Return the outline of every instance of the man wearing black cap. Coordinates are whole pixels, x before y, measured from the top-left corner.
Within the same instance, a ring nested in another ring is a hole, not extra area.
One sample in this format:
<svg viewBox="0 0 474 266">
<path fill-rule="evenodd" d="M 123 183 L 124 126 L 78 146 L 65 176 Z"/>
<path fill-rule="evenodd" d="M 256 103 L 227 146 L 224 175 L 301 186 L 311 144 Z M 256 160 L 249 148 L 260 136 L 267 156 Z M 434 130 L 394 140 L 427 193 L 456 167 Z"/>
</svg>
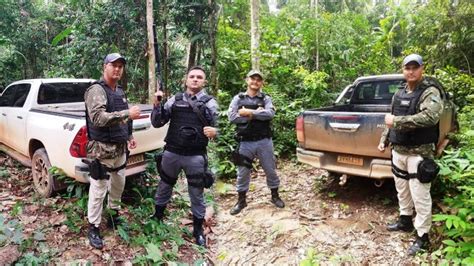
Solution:
<svg viewBox="0 0 474 266">
<path fill-rule="evenodd" d="M 382 135 L 378 149 L 383 152 L 388 143 L 392 143 L 392 166 L 400 209 L 400 216 L 397 222 L 387 226 L 388 231 L 403 231 L 410 232 L 416 229 L 417 233 L 416 241 L 408 248 L 408 254 L 413 256 L 422 249 L 426 249 L 429 245 L 428 235 L 431 225 L 431 218 L 432 202 L 430 193 L 431 181 L 436 175 L 436 171 L 432 171 L 429 162 L 434 165 L 435 146 L 438 141 L 439 133 L 439 119 L 443 109 L 440 91 L 440 85 L 435 79 L 428 77 L 423 77 L 423 62 L 421 56 L 413 53 L 404 58 L 402 65 L 404 76 L 406 80 L 406 86 L 395 93 L 392 102 L 392 113 L 385 116 L 385 122 L 388 129 Z M 412 220 L 413 208 L 415 208 L 416 214 L 414 224 Z"/>
<path fill-rule="evenodd" d="M 86 116 L 86 121 L 88 136 L 87 157 L 92 160 L 89 166 L 91 176 L 90 181 L 88 208 L 88 215 L 89 229 L 88 236 L 91 246 L 98 249 L 103 248 L 103 242 L 100 233 L 99 228 L 105 195 L 108 191 L 108 207 L 114 211 L 113 215 L 108 218 L 108 227 L 115 227 L 120 221 L 118 214 L 121 198 L 125 183 L 125 172 L 127 148 L 134 149 L 137 145 L 132 135 L 132 120 L 140 117 L 140 110 L 138 106 L 128 107 L 128 103 L 122 88 L 118 83 L 122 76 L 126 62 L 125 58 L 116 52 L 106 56 L 103 63 L 103 74 L 101 79 L 88 88 L 85 94 Z"/>
<path fill-rule="evenodd" d="M 231 122 L 236 124 L 237 130 L 238 149 L 234 155 L 234 162 L 238 167 L 237 184 L 238 200 L 234 207 L 231 209 L 230 214 L 235 215 L 241 212 L 241 210 L 247 206 L 246 199 L 246 194 L 249 189 L 251 171 L 253 159 L 257 157 L 267 177 L 267 185 L 271 191 L 271 201 L 276 207 L 281 208 L 285 206 L 279 195 L 278 190 L 280 183 L 279 178 L 275 170 L 276 166 L 272 139 L 271 122 L 275 114 L 275 110 L 272 103 L 271 97 L 261 92 L 263 84 L 263 74 L 257 70 L 251 70 L 247 75 L 246 81 L 247 85 L 247 89 L 245 93 L 240 93 L 234 97 L 229 107 L 228 117 Z"/>
</svg>

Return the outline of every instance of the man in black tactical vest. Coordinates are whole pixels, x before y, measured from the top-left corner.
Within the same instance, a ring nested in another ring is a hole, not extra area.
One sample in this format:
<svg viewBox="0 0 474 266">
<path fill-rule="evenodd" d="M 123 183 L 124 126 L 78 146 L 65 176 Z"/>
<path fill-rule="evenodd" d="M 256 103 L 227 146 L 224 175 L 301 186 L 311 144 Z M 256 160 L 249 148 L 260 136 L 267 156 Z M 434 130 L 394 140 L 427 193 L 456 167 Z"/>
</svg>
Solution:
<svg viewBox="0 0 474 266">
<path fill-rule="evenodd" d="M 249 189 L 250 179 L 250 175 L 254 158 L 258 158 L 267 178 L 267 185 L 271 191 L 271 201 L 276 207 L 281 208 L 285 206 L 279 195 L 278 190 L 280 184 L 280 180 L 275 170 L 276 168 L 271 128 L 271 121 L 276 113 L 272 103 L 271 97 L 261 92 L 263 84 L 263 74 L 256 70 L 252 70 L 246 75 L 247 89 L 245 93 L 240 93 L 234 97 L 229 107 L 228 117 L 230 121 L 236 125 L 237 131 L 236 136 L 239 143 L 238 148 L 234 151 L 233 160 L 238 167 L 237 184 L 238 200 L 234 207 L 231 209 L 230 214 L 235 215 L 241 212 L 241 210 L 247 206 L 246 198 L 246 194 Z"/>
<path fill-rule="evenodd" d="M 124 92 L 118 82 L 122 76 L 126 62 L 125 58 L 116 52 L 106 56 L 103 63 L 103 75 L 101 79 L 90 86 L 85 93 L 86 121 L 88 135 L 87 152 L 87 157 L 93 161 L 89 164 L 90 176 L 90 182 L 88 206 L 88 215 L 89 227 L 88 238 L 92 247 L 99 249 L 103 249 L 103 241 L 101 237 L 99 228 L 105 195 L 108 191 L 108 207 L 114 211 L 113 215 L 108 218 L 108 227 L 115 227 L 120 221 L 118 214 L 120 207 L 119 203 L 124 189 L 125 181 L 125 171 L 127 148 L 134 149 L 137 145 L 132 135 L 132 120 L 140 117 L 140 110 L 138 106 L 129 107 Z"/>
<path fill-rule="evenodd" d="M 161 127 L 170 122 L 165 140 L 166 144 L 163 153 L 157 161 L 158 170 L 161 178 L 155 196 L 155 219 L 162 221 L 165 209 L 171 198 L 173 188 L 177 181 L 179 173 L 183 170 L 186 174 L 193 218 L 193 235 L 198 245 L 206 247 L 206 241 L 203 230 L 203 224 L 205 215 L 204 188 L 210 188 L 213 182 L 213 177 L 208 168 L 207 148 L 208 140 L 216 137 L 217 129 L 218 105 L 214 98 L 206 94 L 203 88 L 206 83 L 206 76 L 203 67 L 196 66 L 189 69 L 185 78 L 186 91 L 178 93 L 162 105 L 161 100 L 164 92 L 157 90 L 154 107 L 151 118 L 153 127 Z"/>
<path fill-rule="evenodd" d="M 431 182 L 437 174 L 438 169 L 436 164 L 433 160 L 435 152 L 435 148 L 439 135 L 439 119 L 443 109 L 443 103 L 441 98 L 440 85 L 435 79 L 423 76 L 423 62 L 421 56 L 412 53 L 403 59 L 403 73 L 406 80 L 406 86 L 395 93 L 392 102 L 392 112 L 384 117 L 387 128 L 382 135 L 378 149 L 383 152 L 389 142 L 393 146 L 392 153 L 392 170 L 399 199 L 400 215 L 398 221 L 387 226 L 387 230 L 412 232 L 415 228 L 417 232 L 416 241 L 408 248 L 408 254 L 413 255 L 429 246 L 428 234 L 431 226 L 431 218 L 432 202 L 430 192 Z M 412 220 L 413 208 L 415 208 L 416 214 L 414 225 Z"/>
</svg>

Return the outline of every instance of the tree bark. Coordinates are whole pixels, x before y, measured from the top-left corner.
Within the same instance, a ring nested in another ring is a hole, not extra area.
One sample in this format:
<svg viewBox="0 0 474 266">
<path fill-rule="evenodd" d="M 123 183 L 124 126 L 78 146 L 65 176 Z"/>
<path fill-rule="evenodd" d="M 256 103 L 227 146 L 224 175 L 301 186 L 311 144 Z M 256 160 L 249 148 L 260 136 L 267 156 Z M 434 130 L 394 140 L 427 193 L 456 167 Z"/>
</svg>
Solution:
<svg viewBox="0 0 474 266">
<path fill-rule="evenodd" d="M 162 8 L 162 12 L 161 16 L 162 20 L 163 44 L 162 63 L 161 61 L 162 71 L 162 76 L 163 90 L 166 94 L 168 91 L 167 85 L 168 83 L 168 42 L 167 25 L 167 21 L 168 13 L 167 4 L 166 0 L 162 0 L 161 4 Z"/>
<path fill-rule="evenodd" d="M 147 49 L 148 61 L 148 103 L 153 103 L 154 94 L 157 89 L 156 83 L 155 58 L 154 44 L 153 31 L 153 0 L 146 0 L 146 15 L 147 29 L 148 45 Z"/>
<path fill-rule="evenodd" d="M 256 70 L 260 70 L 259 45 L 260 38 L 259 23 L 259 16 L 260 0 L 250 0 L 251 23 L 251 57 L 252 69 Z"/>
<path fill-rule="evenodd" d="M 316 71 L 319 71 L 319 24 L 318 27 L 316 34 L 316 48 L 314 57 L 315 63 L 315 67 Z M 318 19 L 319 14 L 318 3 L 320 1 L 316 0 L 311 0 L 311 7 L 314 11 L 314 15 L 315 19 Z"/>
<path fill-rule="evenodd" d="M 219 7 L 215 0 L 208 0 L 208 4 L 211 9 L 209 17 L 209 39 L 211 50 L 211 62 L 209 79 L 210 89 L 210 94 L 217 95 L 217 56 L 218 58 L 217 50 L 217 46 L 216 39 L 219 14 Z"/>
<path fill-rule="evenodd" d="M 201 41 L 197 40 L 194 40 L 194 41 L 190 43 L 190 46 L 188 56 L 188 69 L 196 65 L 197 55 L 198 55 L 199 43 Z M 198 27 L 198 31 L 197 29 L 198 34 L 201 34 L 202 30 L 203 17 L 203 13 L 202 12 L 198 12 L 199 15 L 197 23 Z"/>
</svg>

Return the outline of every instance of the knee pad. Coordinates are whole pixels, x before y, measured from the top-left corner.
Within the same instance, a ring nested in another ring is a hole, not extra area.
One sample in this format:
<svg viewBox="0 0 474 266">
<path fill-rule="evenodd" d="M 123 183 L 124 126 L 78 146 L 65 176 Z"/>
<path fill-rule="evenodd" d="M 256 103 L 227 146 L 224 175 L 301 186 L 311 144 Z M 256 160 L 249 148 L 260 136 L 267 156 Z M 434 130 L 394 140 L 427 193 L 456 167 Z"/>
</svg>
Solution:
<svg viewBox="0 0 474 266">
<path fill-rule="evenodd" d="M 203 175 L 202 173 L 200 174 L 188 175 L 186 176 L 188 185 L 193 187 L 200 188 L 204 188 L 204 184 Z"/>
<path fill-rule="evenodd" d="M 173 178 L 168 175 L 161 169 L 159 169 L 159 173 L 162 181 L 169 185 L 173 187 L 176 183 L 177 182 L 177 178 Z"/>
</svg>

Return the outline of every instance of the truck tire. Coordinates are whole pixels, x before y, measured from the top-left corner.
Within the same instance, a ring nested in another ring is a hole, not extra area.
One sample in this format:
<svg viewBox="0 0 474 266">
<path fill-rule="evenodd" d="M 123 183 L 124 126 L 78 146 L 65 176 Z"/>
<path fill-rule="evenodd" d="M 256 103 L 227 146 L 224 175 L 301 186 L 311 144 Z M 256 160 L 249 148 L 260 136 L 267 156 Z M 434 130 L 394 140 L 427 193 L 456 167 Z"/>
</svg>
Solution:
<svg viewBox="0 0 474 266">
<path fill-rule="evenodd" d="M 48 171 L 51 166 L 46 150 L 44 148 L 40 148 L 35 151 L 32 158 L 32 171 L 34 187 L 35 191 L 40 195 L 45 198 L 49 197 L 53 194 L 54 190 L 54 178 L 52 174 Z"/>
</svg>

